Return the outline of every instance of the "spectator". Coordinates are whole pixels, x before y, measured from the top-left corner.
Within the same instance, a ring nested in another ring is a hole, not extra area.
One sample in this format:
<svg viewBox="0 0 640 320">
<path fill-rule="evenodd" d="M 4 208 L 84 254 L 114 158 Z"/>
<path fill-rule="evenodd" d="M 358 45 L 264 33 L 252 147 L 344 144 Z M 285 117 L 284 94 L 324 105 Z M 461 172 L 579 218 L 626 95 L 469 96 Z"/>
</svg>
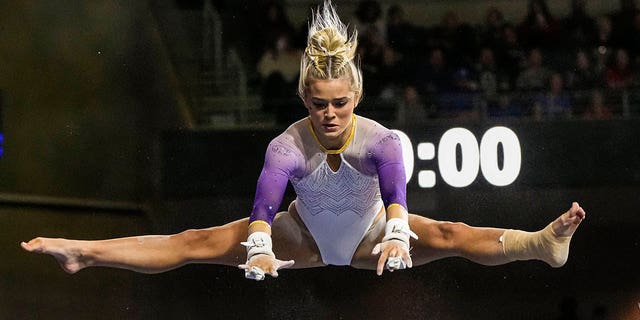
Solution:
<svg viewBox="0 0 640 320">
<path fill-rule="evenodd" d="M 424 34 L 424 30 L 420 27 L 406 20 L 404 9 L 399 5 L 397 4 L 390 7 L 387 12 L 387 45 L 403 55 L 408 55 L 415 54 L 415 50 L 423 46 Z"/>
<path fill-rule="evenodd" d="M 495 103 L 498 96 L 498 91 L 505 91 L 509 89 L 509 80 L 506 74 L 496 66 L 494 51 L 490 47 L 485 47 L 480 50 L 480 54 L 477 62 L 475 66 L 475 72 L 477 79 L 479 91 L 484 95 L 484 97 L 487 103 Z"/>
<path fill-rule="evenodd" d="M 443 15 L 440 23 L 432 28 L 430 34 L 432 45 L 443 49 L 447 56 L 450 63 L 457 66 L 471 64 L 476 53 L 477 45 L 475 30 L 469 24 L 462 22 L 454 11 L 446 11 Z"/>
<path fill-rule="evenodd" d="M 299 105 L 297 99 L 292 98 L 297 89 L 297 84 L 300 60 L 303 52 L 291 45 L 292 35 L 283 33 L 276 39 L 274 44 L 263 54 L 258 63 L 257 69 L 260 76 L 261 90 L 261 95 L 264 111 L 275 115 L 277 124 L 285 124 L 297 119 L 304 117 L 304 110 Z"/>
<path fill-rule="evenodd" d="M 299 72 L 299 62 L 303 52 L 299 49 L 292 46 L 292 34 L 282 33 L 276 38 L 274 42 L 261 57 L 258 64 L 258 71 L 262 78 L 266 78 L 273 73 L 280 73 L 286 82 L 291 83 L 296 82 Z"/>
<path fill-rule="evenodd" d="M 568 72 L 567 81 L 567 87 L 573 90 L 586 90 L 601 85 L 602 76 L 593 65 L 592 58 L 589 52 L 580 48 L 576 53 L 573 65 Z"/>
<path fill-rule="evenodd" d="M 570 14 L 561 21 L 563 29 L 565 33 L 564 38 L 565 39 L 564 44 L 572 48 L 579 47 L 588 47 L 593 46 L 594 40 L 596 33 L 596 20 L 588 14 L 586 10 L 586 0 L 571 0 L 571 9 Z"/>
<path fill-rule="evenodd" d="M 542 89 L 547 85 L 551 72 L 549 68 L 544 65 L 544 59 L 542 51 L 538 48 L 534 48 L 529 51 L 526 68 L 521 72 L 517 80 L 517 89 L 528 91 Z"/>
<path fill-rule="evenodd" d="M 616 39 L 623 39 L 627 37 L 633 30 L 633 26 L 635 17 L 640 11 L 636 4 L 636 0 L 619 0 L 619 6 L 617 10 L 611 13 L 611 21 L 613 21 L 612 28 Z"/>
<path fill-rule="evenodd" d="M 551 13 L 545 0 L 529 0 L 526 16 L 520 24 L 519 27 L 519 33 L 522 43 L 528 48 L 538 47 L 545 48 L 555 47 L 557 45 L 560 35 L 560 26 L 558 22 Z"/>
<path fill-rule="evenodd" d="M 590 56 L 588 52 L 584 50 L 577 50 L 574 63 L 567 73 L 566 80 L 568 89 L 572 91 L 576 109 L 582 109 L 587 105 L 590 99 L 590 90 L 603 84 L 602 77 L 603 79 L 602 73 L 594 67 Z"/>
<path fill-rule="evenodd" d="M 591 100 L 583 114 L 582 118 L 586 120 L 607 120 L 613 118 L 613 113 L 612 109 L 609 105 L 605 103 L 605 99 L 602 91 L 598 89 L 591 90 Z"/>
<path fill-rule="evenodd" d="M 571 95 L 565 90 L 563 76 L 559 73 L 553 73 L 549 79 L 549 86 L 547 92 L 539 93 L 536 97 L 533 108 L 533 118 L 539 120 L 544 118 L 547 119 L 569 119 L 572 115 L 572 104 Z"/>
<path fill-rule="evenodd" d="M 257 40 L 260 46 L 257 52 L 263 53 L 271 49 L 278 39 L 282 34 L 295 35 L 296 31 L 288 17 L 284 6 L 276 0 L 269 0 L 263 3 L 262 10 L 263 14 L 259 19 L 257 28 L 262 32 L 256 32 L 261 38 Z"/>
<path fill-rule="evenodd" d="M 614 35 L 613 31 L 613 27 L 612 23 L 611 18 L 605 15 L 602 15 L 597 18 L 596 23 L 596 34 L 594 46 L 597 47 L 599 54 L 606 58 L 614 48 L 619 46 L 619 42 Z"/>
<path fill-rule="evenodd" d="M 394 124 L 396 128 L 417 127 L 424 124 L 428 119 L 430 117 L 426 106 L 414 86 L 409 86 L 404 89 L 401 101 L 396 107 L 395 122 Z"/>
<path fill-rule="evenodd" d="M 606 16 L 599 16 L 597 20 L 597 32 L 595 40 L 593 55 L 594 59 L 594 66 L 598 73 L 603 74 L 607 67 L 614 48 L 617 44 L 613 36 L 610 17 Z"/>
<path fill-rule="evenodd" d="M 383 14 L 382 7 L 377 0 L 360 0 L 355 11 L 355 18 L 353 21 L 353 27 L 357 30 L 361 42 L 363 42 L 363 38 L 371 37 L 375 37 L 380 40 L 375 40 L 386 44 L 386 31 L 385 22 L 383 18 Z"/>
<path fill-rule="evenodd" d="M 489 117 L 496 118 L 519 118 L 525 115 L 522 107 L 518 99 L 514 99 L 508 92 L 503 92 L 498 94 L 498 96 L 494 103 L 487 104 L 487 112 Z"/>
<path fill-rule="evenodd" d="M 624 49 L 617 49 L 614 54 L 613 61 L 607 68 L 605 74 L 605 82 L 607 86 L 612 89 L 619 89 L 626 88 L 630 87 L 634 80 L 635 75 L 629 60 L 628 52 Z"/>
<path fill-rule="evenodd" d="M 486 12 L 484 25 L 479 28 L 480 45 L 486 47 L 496 50 L 501 47 L 501 46 L 504 41 L 504 29 L 507 23 L 501 10 L 496 7 L 490 7 Z"/>
<path fill-rule="evenodd" d="M 419 57 L 418 52 L 424 52 L 426 49 L 424 45 L 425 31 L 421 28 L 409 22 L 405 19 L 405 13 L 402 7 L 396 4 L 391 6 L 387 12 L 387 35 L 388 39 L 387 44 L 397 55 L 397 72 L 405 76 L 419 62 Z"/>
<path fill-rule="evenodd" d="M 448 89 L 450 85 L 450 80 L 451 74 L 450 69 L 445 58 L 443 50 L 439 48 L 434 48 L 429 51 L 428 60 L 424 63 L 417 66 L 412 77 L 412 83 L 414 83 L 419 93 L 424 96 L 430 96 L 434 94 Z"/>
<path fill-rule="evenodd" d="M 386 87 L 387 79 L 388 81 L 386 72 L 393 69 L 396 58 L 393 52 L 387 47 L 386 40 L 386 30 L 382 16 L 382 10 L 380 4 L 374 0 L 361 0 L 356 10 L 356 28 L 359 32 L 358 57 L 359 55 L 363 75 L 368 81 L 364 83 L 364 90 L 370 95 L 378 95 Z"/>
<path fill-rule="evenodd" d="M 393 72 L 393 67 L 396 61 L 396 56 L 392 49 L 387 47 L 380 35 L 376 35 L 372 33 L 374 29 L 370 29 L 371 32 L 365 36 L 363 35 L 357 49 L 363 75 L 368 81 L 364 83 L 365 92 L 369 95 L 377 95 L 384 89 L 389 81 L 388 72 Z"/>
<path fill-rule="evenodd" d="M 500 69 L 504 70 L 509 80 L 509 88 L 512 89 L 516 88 L 517 80 L 520 72 L 526 65 L 526 52 L 519 42 L 518 35 L 515 27 L 508 24 L 503 28 L 503 41 L 495 52 L 499 62 L 498 65 Z"/>
<path fill-rule="evenodd" d="M 438 103 L 438 117 L 455 118 L 459 120 L 477 120 L 479 116 L 478 109 L 479 100 L 478 85 L 475 80 L 475 76 L 470 68 L 464 67 L 459 67 L 453 74 L 450 88 L 439 94 Z"/>
</svg>

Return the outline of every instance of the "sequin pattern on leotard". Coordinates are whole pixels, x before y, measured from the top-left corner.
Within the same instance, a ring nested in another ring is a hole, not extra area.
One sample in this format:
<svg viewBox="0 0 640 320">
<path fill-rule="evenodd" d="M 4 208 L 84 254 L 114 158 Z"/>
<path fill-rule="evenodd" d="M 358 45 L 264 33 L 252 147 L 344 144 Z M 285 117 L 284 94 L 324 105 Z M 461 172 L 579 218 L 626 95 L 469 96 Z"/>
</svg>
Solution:
<svg viewBox="0 0 640 320">
<path fill-rule="evenodd" d="M 377 177 L 365 175 L 359 172 L 343 159 L 336 173 L 332 171 L 328 164 L 324 162 L 310 174 L 301 179 L 293 179 L 292 183 L 297 194 L 296 205 L 300 216 L 316 241 L 324 262 L 333 265 L 349 265 L 352 257 L 364 234 L 371 224 L 375 216 L 382 206 Z"/>
</svg>

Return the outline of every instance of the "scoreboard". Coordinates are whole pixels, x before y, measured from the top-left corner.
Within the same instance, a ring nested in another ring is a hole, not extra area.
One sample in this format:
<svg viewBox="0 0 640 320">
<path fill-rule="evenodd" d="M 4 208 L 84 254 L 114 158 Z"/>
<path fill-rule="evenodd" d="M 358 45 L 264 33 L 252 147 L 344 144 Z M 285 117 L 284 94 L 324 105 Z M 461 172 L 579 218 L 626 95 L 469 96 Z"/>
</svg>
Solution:
<svg viewBox="0 0 640 320">
<path fill-rule="evenodd" d="M 564 121 L 506 121 L 459 126 L 443 123 L 395 130 L 402 140 L 408 191 L 418 194 L 438 190 L 445 194 L 461 190 L 482 190 L 491 191 L 539 188 L 566 188 L 640 185 L 640 139 L 640 119 L 597 121 L 570 120 Z M 162 139 L 163 149 L 163 188 L 166 195 L 181 196 L 224 194 L 252 195 L 261 168 L 267 143 L 281 132 L 268 130 L 258 131 L 249 130 L 193 131 L 178 130 L 165 132 Z M 225 150 L 225 156 L 221 157 L 221 150 Z"/>
</svg>

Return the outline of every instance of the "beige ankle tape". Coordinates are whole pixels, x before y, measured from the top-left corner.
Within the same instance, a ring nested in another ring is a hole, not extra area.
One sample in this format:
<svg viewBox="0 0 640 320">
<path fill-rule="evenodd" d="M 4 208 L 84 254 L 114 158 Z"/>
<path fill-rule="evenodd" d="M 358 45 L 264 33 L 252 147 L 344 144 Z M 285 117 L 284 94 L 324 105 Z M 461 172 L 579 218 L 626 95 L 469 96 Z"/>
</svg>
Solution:
<svg viewBox="0 0 640 320">
<path fill-rule="evenodd" d="M 541 230 L 536 232 L 529 232 L 509 229 L 505 231 L 502 237 L 503 248 L 505 256 L 514 260 L 528 260 L 535 259 L 543 261 L 555 268 L 563 266 L 567 261 L 571 236 L 557 236 L 553 230 L 551 224 Z"/>
</svg>

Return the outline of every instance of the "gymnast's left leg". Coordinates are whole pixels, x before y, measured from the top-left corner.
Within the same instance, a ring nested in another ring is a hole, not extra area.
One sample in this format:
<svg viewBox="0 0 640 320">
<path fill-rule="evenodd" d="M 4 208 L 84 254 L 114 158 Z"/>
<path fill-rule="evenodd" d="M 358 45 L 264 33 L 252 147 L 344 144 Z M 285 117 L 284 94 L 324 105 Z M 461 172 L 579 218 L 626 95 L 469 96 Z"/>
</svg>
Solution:
<svg viewBox="0 0 640 320">
<path fill-rule="evenodd" d="M 434 223 L 415 216 L 411 225 L 424 240 L 418 239 L 414 244 L 413 256 L 415 263 L 420 264 L 426 263 L 436 258 L 450 256 L 459 256 L 484 265 L 496 265 L 503 264 L 518 260 L 541 260 L 553 267 L 561 267 L 567 261 L 571 237 L 587 214 L 575 201 L 569 210 L 562 214 L 542 230 L 535 232 L 528 232 L 519 230 L 492 228 L 474 228 L 461 223 L 438 222 Z"/>
<path fill-rule="evenodd" d="M 568 256 L 571 237 L 581 222 L 586 217 L 586 213 L 575 201 L 569 210 L 562 214 L 542 230 L 535 232 L 529 232 L 518 230 L 494 228 L 482 228 L 469 226 L 463 223 L 437 221 L 413 214 L 409 215 L 409 226 L 418 236 L 417 240 L 411 240 L 411 256 L 414 266 L 424 264 L 447 257 L 462 257 L 483 265 L 499 265 L 518 260 L 541 260 L 553 267 L 561 267 L 566 261 Z M 380 242 L 383 235 L 379 234 L 376 238 L 367 237 L 360 245 L 354 257 L 353 267 L 369 269 L 376 269 L 377 257 L 372 257 L 370 253 L 376 243 Z"/>
</svg>

